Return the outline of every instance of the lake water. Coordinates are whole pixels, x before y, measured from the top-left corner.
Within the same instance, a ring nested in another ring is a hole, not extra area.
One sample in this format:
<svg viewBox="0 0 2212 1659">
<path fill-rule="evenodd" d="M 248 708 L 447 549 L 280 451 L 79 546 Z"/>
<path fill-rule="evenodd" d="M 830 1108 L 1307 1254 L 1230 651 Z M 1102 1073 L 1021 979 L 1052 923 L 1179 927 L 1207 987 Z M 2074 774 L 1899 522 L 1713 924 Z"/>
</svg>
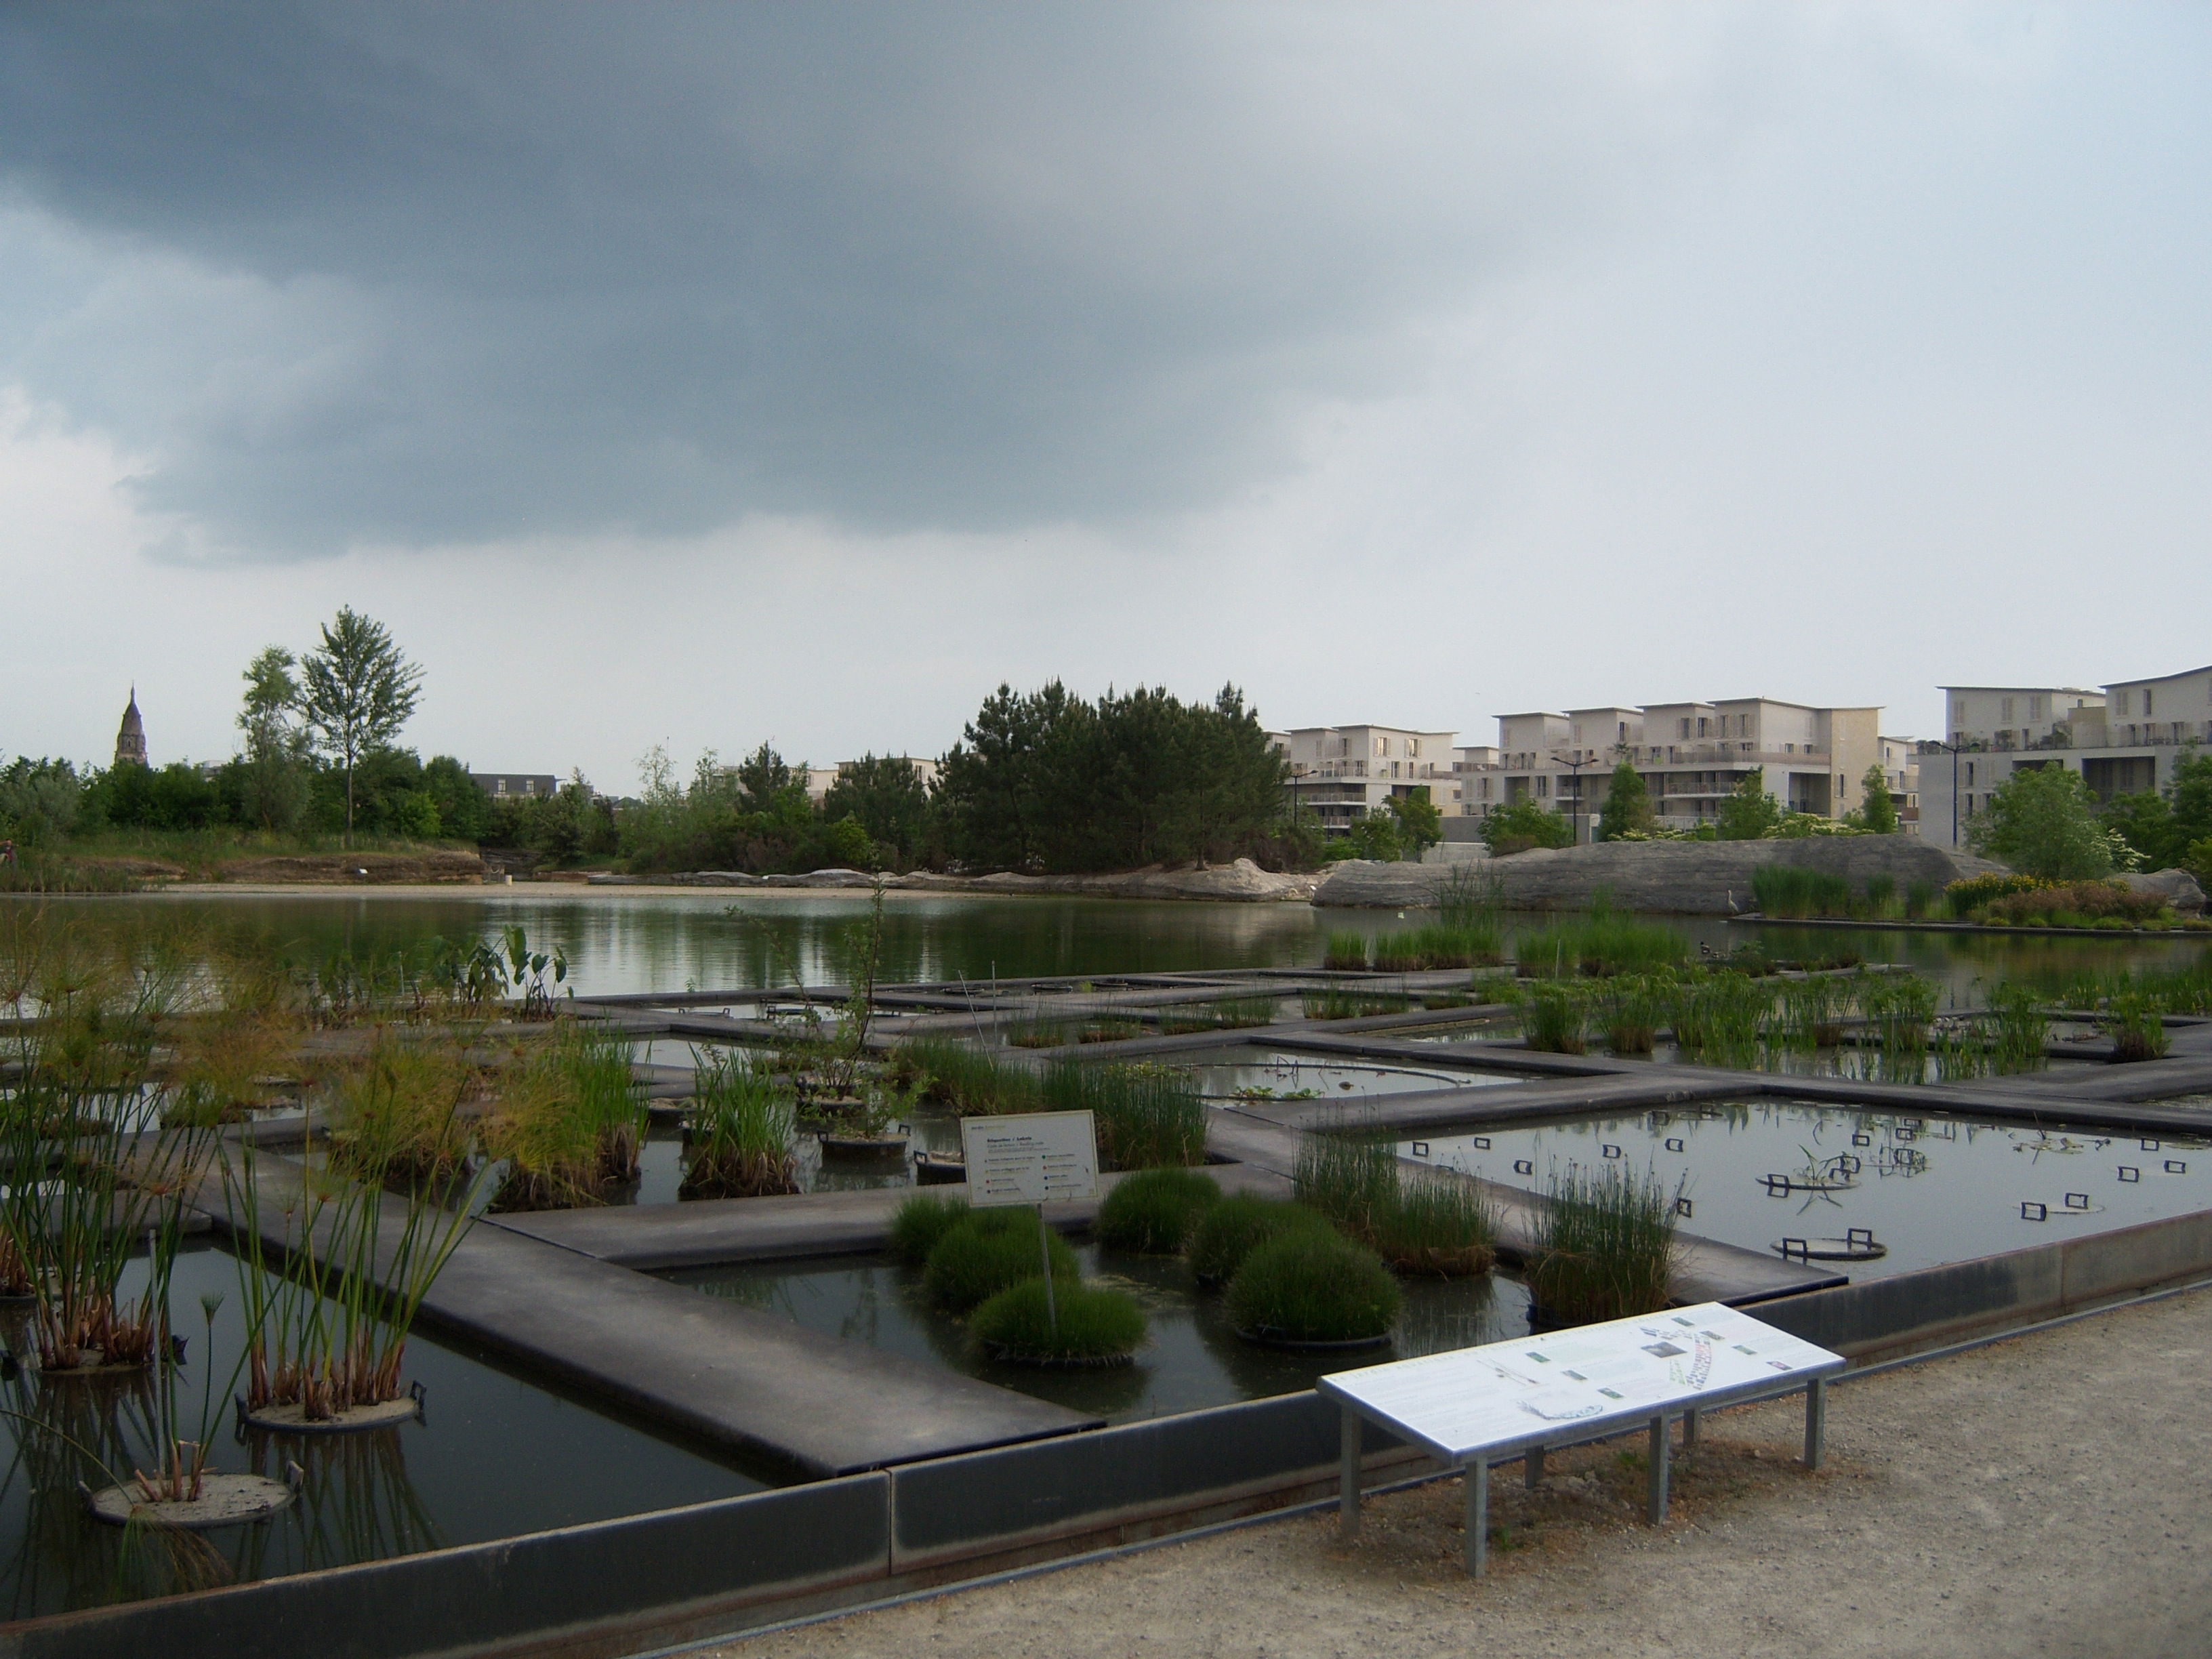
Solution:
<svg viewBox="0 0 2212 1659">
<path fill-rule="evenodd" d="M 311 963 L 340 952 L 386 958 L 439 938 L 467 942 L 520 925 L 536 946 L 561 945 L 572 964 L 568 981 L 581 995 L 786 984 L 793 970 L 814 982 L 842 981 L 853 954 L 848 931 L 867 914 L 868 896 L 851 892 L 659 893 L 541 884 L 459 888 L 434 896 L 374 891 L 0 899 L 0 905 L 44 906 L 76 928 L 178 935 L 259 949 L 277 948 Z M 898 981 L 1319 965 L 1328 932 L 1389 933 L 1433 920 L 1430 913 L 1320 909 L 1301 903 L 1229 903 L 895 893 L 887 896 L 882 979 Z M 1701 944 L 1722 952 L 1749 941 L 1784 957 L 1856 951 L 1869 961 L 1902 961 L 1942 981 L 1954 1001 L 1972 1001 L 1977 981 L 2014 975 L 2057 981 L 2085 970 L 2200 961 L 2209 935 L 2154 941 L 1732 926 L 1717 919 L 1674 919 L 1694 952 Z M 1509 916 L 1508 935 L 1551 919 Z"/>
</svg>

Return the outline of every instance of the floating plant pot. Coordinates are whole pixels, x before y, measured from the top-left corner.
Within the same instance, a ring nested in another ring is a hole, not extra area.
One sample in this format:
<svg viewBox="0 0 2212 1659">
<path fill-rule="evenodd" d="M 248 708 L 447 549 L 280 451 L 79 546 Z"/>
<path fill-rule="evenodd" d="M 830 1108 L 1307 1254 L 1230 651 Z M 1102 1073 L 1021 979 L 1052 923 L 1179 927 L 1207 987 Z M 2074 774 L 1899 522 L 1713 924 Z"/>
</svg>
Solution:
<svg viewBox="0 0 2212 1659">
<path fill-rule="evenodd" d="M 423 1389 L 419 1381 L 404 1395 L 395 1400 L 347 1407 L 321 1418 L 308 1418 L 305 1406 L 299 1402 L 273 1403 L 249 1411 L 242 1398 L 235 1402 L 238 1421 L 242 1425 L 276 1433 L 315 1435 L 366 1431 L 389 1428 L 410 1420 L 423 1421 Z"/>
<path fill-rule="evenodd" d="M 826 1130 L 820 1133 L 817 1139 L 824 1162 L 866 1163 L 886 1163 L 903 1158 L 911 1136 L 904 1129 L 877 1135 Z"/>
<path fill-rule="evenodd" d="M 967 1166 L 963 1159 L 949 1153 L 926 1151 L 916 1151 L 913 1161 L 916 1182 L 920 1185 L 951 1184 L 963 1183 L 967 1181 Z"/>
<path fill-rule="evenodd" d="M 1273 1328 L 1261 1327 L 1252 1329 L 1240 1329 L 1236 1333 L 1239 1337 L 1260 1346 L 1291 1352 L 1330 1352 L 1362 1351 L 1384 1346 L 1391 1340 L 1391 1333 L 1387 1330 L 1378 1334 L 1343 1340 L 1317 1340 L 1297 1339 Z"/>
<path fill-rule="evenodd" d="M 110 1526 L 125 1526 L 137 1520 L 194 1530 L 204 1530 L 264 1521 L 289 1504 L 297 1494 L 295 1485 L 252 1474 L 212 1474 L 202 1475 L 198 1498 L 149 1502 L 135 1486 L 113 1486 L 86 1495 L 87 1510 L 94 1518 Z"/>
<path fill-rule="evenodd" d="M 1830 1261 L 1863 1261 L 1881 1259 L 1887 1255 L 1887 1247 L 1876 1241 L 1871 1229 L 1850 1228 L 1843 1238 L 1784 1238 L 1770 1247 L 1786 1260 Z"/>
</svg>

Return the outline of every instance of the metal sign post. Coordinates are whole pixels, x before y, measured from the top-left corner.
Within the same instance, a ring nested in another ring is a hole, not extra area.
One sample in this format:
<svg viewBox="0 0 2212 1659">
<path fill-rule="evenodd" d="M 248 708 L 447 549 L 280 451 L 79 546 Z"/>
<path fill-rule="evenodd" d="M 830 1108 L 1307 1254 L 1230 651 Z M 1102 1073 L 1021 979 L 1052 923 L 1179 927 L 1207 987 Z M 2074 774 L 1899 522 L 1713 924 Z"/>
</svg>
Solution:
<svg viewBox="0 0 2212 1659">
<path fill-rule="evenodd" d="M 1036 1211 L 1049 1324 L 1057 1332 L 1056 1303 L 1044 1209 L 1048 1201 L 1081 1200 L 1097 1196 L 1097 1160 L 1093 1114 L 1085 1111 L 962 1118 L 961 1128 L 971 1206 L 1034 1206 Z"/>
</svg>

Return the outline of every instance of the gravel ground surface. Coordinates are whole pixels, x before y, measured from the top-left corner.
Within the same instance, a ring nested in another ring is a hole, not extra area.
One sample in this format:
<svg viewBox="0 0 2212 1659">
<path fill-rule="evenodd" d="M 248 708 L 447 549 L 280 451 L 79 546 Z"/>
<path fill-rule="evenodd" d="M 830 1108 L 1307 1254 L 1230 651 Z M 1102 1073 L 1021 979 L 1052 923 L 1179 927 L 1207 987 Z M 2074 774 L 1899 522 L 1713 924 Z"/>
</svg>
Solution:
<svg viewBox="0 0 2212 1659">
<path fill-rule="evenodd" d="M 1331 1517 L 1297 1517 L 730 1644 L 732 1659 L 865 1658 L 1056 1659 L 1143 1655 L 1337 1656 L 1450 1654 L 1610 1656 L 2203 1656 L 2212 1651 L 2212 1583 L 2203 1558 L 2212 1528 L 2212 1418 L 2204 1394 L 2212 1348 L 2212 1291 L 2134 1308 L 1831 1390 L 1828 1465 L 1814 1476 L 1795 1467 L 1802 1415 L 1794 1405 L 1765 1405 L 1710 1418 L 1698 1451 L 1675 1461 L 1674 1512 L 1663 1530 L 1638 1526 L 1643 1472 L 1628 1440 L 1553 1457 L 1551 1483 L 1531 1500 L 1515 1464 L 1493 1474 L 1492 1576 L 1479 1584 L 1460 1574 L 1462 1488 L 1455 1480 L 1368 1501 L 1362 1540 L 1341 1547 Z"/>
</svg>

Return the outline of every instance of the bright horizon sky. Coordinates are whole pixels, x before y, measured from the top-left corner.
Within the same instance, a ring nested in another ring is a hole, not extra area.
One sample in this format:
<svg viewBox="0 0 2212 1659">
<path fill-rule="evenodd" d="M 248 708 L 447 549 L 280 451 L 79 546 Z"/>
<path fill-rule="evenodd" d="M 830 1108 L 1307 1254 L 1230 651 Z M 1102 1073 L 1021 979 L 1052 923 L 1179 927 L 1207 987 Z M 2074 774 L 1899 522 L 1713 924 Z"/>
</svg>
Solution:
<svg viewBox="0 0 2212 1659">
<path fill-rule="evenodd" d="M 2196 667 L 2212 495 L 2212 10 L 2185 5 L 1578 5 L 684 6 L 10 6 L 0 22 L 0 748 L 105 763 L 134 681 L 155 762 L 229 754 L 242 668 L 267 643 L 304 648 L 342 602 L 384 621 L 428 677 L 406 743 L 491 770 L 568 772 L 628 792 L 647 746 L 733 756 L 768 738 L 792 760 L 945 750 L 994 686 L 1160 684 L 1197 699 L 1235 681 L 1272 726 L 1378 721 L 1493 742 L 1500 711 L 1750 696 L 1885 708 L 1886 733 L 1939 734 L 1939 684 L 2091 684 Z"/>
</svg>

